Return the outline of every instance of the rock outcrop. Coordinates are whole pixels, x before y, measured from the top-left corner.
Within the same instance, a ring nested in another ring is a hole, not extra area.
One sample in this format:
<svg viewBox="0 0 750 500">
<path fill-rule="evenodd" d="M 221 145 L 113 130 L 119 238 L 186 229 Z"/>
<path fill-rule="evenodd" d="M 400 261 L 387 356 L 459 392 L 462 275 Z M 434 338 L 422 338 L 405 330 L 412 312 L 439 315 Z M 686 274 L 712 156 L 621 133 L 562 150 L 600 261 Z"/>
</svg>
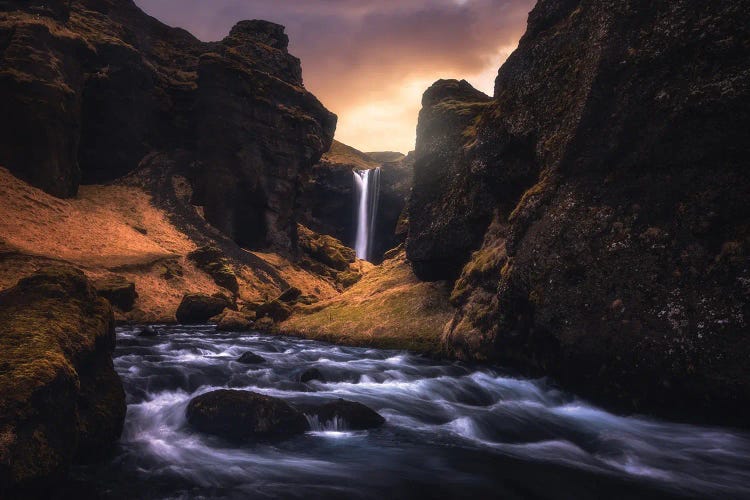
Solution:
<svg viewBox="0 0 750 500">
<path fill-rule="evenodd" d="M 114 318 L 110 304 L 98 295 L 81 271 L 68 267 L 47 267 L 19 281 L 17 285 L 0 293 L 0 426 L 0 496 L 5 498 L 41 495 L 57 481 L 64 479 L 73 462 L 95 460 L 112 447 L 120 436 L 126 409 L 122 384 L 114 370 L 111 356 L 115 345 Z"/>
<path fill-rule="evenodd" d="M 204 294 L 196 293 L 185 295 L 176 312 L 176 318 L 179 323 L 184 324 L 196 324 L 205 323 L 225 310 L 231 304 L 225 297 L 219 296 L 211 296 Z"/>
<path fill-rule="evenodd" d="M 99 295 L 108 300 L 112 305 L 125 312 L 132 310 L 138 296 L 135 285 L 132 281 L 127 280 L 124 276 L 112 275 L 94 281 L 94 285 Z"/>
<path fill-rule="evenodd" d="M 530 15 L 528 29 L 518 48 L 500 70 L 491 102 L 467 91 L 453 98 L 463 84 L 442 82 L 428 92 L 420 119 L 414 192 L 409 208 L 408 254 L 422 277 L 435 278 L 434 264 L 448 259 L 454 266 L 468 260 L 451 296 L 457 312 L 447 329 L 445 346 L 460 357 L 500 361 L 530 371 L 552 375 L 567 387 L 615 408 L 743 424 L 743 410 L 750 402 L 750 384 L 746 376 L 750 309 L 750 206 L 747 202 L 750 114 L 749 1 L 720 1 L 705 3 L 680 0 L 655 4 L 638 0 L 540 0 Z M 453 172 L 441 186 L 434 179 Z"/>
<path fill-rule="evenodd" d="M 5 116 L 0 125 L 0 163 L 25 180 L 59 197 L 75 196 L 79 183 L 107 182 L 135 170 L 144 159 L 156 152 L 184 151 L 179 168 L 190 181 L 194 204 L 202 207 L 207 221 L 244 247 L 255 248 L 269 247 L 294 252 L 296 241 L 295 205 L 302 177 L 329 147 L 337 121 L 302 84 L 300 61 L 287 52 L 288 40 L 281 26 L 262 21 L 244 21 L 236 25 L 224 40 L 205 44 L 183 30 L 171 28 L 144 14 L 132 0 L 86 0 L 73 2 L 6 2 L 0 5 L 0 92 L 3 96 Z"/>
</svg>

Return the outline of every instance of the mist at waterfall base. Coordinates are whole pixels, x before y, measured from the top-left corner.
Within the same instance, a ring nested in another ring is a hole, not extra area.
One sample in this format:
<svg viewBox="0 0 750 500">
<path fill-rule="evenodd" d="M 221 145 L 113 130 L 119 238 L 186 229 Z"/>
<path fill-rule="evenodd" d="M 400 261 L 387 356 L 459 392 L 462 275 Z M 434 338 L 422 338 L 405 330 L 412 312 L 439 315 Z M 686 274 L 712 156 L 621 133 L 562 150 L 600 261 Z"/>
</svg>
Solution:
<svg viewBox="0 0 750 500">
<path fill-rule="evenodd" d="M 355 189 L 354 191 L 356 199 L 355 205 L 356 209 L 356 229 L 355 250 L 357 258 L 364 260 L 372 260 L 373 238 L 380 193 L 380 179 L 381 169 L 378 167 L 373 169 L 361 170 L 353 170 L 353 176 Z"/>
<path fill-rule="evenodd" d="M 697 497 L 750 498 L 750 435 L 729 429 L 693 426 L 610 414 L 556 389 L 543 380 L 523 379 L 490 367 L 439 361 L 403 352 L 336 346 L 319 342 L 253 333 L 219 333 L 212 327 L 160 326 L 158 338 L 138 337 L 137 329 L 119 328 L 114 364 L 125 385 L 128 407 L 124 432 L 116 455 L 106 463 L 76 469 L 76 478 L 105 498 L 450 498 L 644 498 Z M 193 431 L 186 423 L 185 410 L 191 397 L 219 388 L 245 389 L 281 398 L 293 404 L 342 398 L 363 403 L 385 416 L 385 426 L 369 431 L 348 431 L 344 422 L 319 426 L 304 435 L 284 441 L 237 445 Z M 243 365 L 236 360 L 249 349 L 267 359 L 260 365 Z M 299 382 L 301 372 L 316 366 L 328 381 Z"/>
</svg>

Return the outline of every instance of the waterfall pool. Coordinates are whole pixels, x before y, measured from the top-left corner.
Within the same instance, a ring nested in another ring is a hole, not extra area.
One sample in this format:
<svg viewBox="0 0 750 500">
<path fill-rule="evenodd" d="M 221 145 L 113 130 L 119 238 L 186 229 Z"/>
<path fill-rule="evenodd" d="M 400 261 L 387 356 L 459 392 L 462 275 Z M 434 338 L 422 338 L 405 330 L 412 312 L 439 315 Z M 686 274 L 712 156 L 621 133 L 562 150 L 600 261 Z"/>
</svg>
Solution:
<svg viewBox="0 0 750 500">
<path fill-rule="evenodd" d="M 404 352 L 337 346 L 314 341 L 249 332 L 234 334 L 216 332 L 214 327 L 159 326 L 160 336 L 153 338 L 138 337 L 137 329 L 119 328 L 114 364 L 124 383 L 128 405 L 124 432 L 115 455 L 105 463 L 76 468 L 77 480 L 105 498 L 477 498 L 665 498 L 697 497 L 750 498 L 750 435 L 737 430 L 680 424 L 646 418 L 616 416 L 560 391 L 543 380 L 523 379 L 495 368 L 440 361 Z M 313 431 L 285 441 L 238 446 L 193 431 L 186 423 L 185 408 L 192 397 L 219 388 L 247 389 L 285 399 L 292 404 L 340 398 L 364 403 L 387 418 L 384 427 L 368 431 L 348 431 L 346 425 Z M 319 369 L 328 381 L 298 382 L 301 373 L 312 366 Z M 242 365 L 236 360 L 249 349 L 267 359 L 260 365 Z"/>
</svg>

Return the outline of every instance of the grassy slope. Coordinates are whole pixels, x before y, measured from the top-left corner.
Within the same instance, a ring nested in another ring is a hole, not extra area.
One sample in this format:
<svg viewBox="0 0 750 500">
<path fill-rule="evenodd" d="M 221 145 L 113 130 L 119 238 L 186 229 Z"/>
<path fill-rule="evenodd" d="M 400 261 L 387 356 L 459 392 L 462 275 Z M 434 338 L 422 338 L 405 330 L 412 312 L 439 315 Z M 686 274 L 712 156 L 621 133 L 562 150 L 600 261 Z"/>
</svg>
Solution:
<svg viewBox="0 0 750 500">
<path fill-rule="evenodd" d="M 436 353 L 440 352 L 440 339 L 444 327 L 454 312 L 447 301 L 450 291 L 446 283 L 427 283 L 418 281 L 401 251 L 397 256 L 370 270 L 361 281 L 337 297 L 315 305 L 299 308 L 292 318 L 281 324 L 280 331 L 315 339 L 344 344 L 413 350 L 421 352 Z"/>
<path fill-rule="evenodd" d="M 175 311 L 183 295 L 190 292 L 214 293 L 220 290 L 209 276 L 195 267 L 185 255 L 196 248 L 196 244 L 170 222 L 167 213 L 153 206 L 150 196 L 140 188 L 120 185 L 82 186 L 76 198 L 62 200 L 49 195 L 12 176 L 5 168 L 0 169 L 0 290 L 9 287 L 44 264 L 66 262 L 81 268 L 91 279 L 118 273 L 135 282 L 139 297 L 136 303 L 137 311 L 122 318 L 143 321 L 173 321 Z M 260 270 L 244 266 L 235 270 L 239 277 L 241 298 L 248 301 L 276 295 L 288 284 L 302 289 L 304 293 L 329 298 L 337 293 L 330 283 L 277 255 L 256 253 L 258 257 L 276 268 L 286 283 L 277 283 Z M 183 275 L 168 280 L 163 276 L 167 267 L 174 267 L 175 262 Z"/>
</svg>

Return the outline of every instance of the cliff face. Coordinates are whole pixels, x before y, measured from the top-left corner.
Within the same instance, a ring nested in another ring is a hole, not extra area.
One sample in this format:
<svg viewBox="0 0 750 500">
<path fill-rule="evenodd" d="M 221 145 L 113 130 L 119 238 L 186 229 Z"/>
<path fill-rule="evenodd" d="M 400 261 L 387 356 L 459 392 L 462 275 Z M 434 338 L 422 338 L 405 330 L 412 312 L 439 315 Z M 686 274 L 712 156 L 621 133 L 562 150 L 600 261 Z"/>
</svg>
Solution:
<svg viewBox="0 0 750 500">
<path fill-rule="evenodd" d="M 750 125 L 749 1 L 673 2 L 541 0 L 530 15 L 527 33 L 499 73 L 494 96 L 468 126 L 451 115 L 434 124 L 436 106 L 429 90 L 420 123 L 416 182 L 410 207 L 409 257 L 417 268 L 462 253 L 440 247 L 435 241 L 464 241 L 461 251 L 477 250 L 466 264 L 451 296 L 458 311 L 446 329 L 445 345 L 461 357 L 504 361 L 528 371 L 550 374 L 581 393 L 618 408 L 739 421 L 742 407 L 750 401 L 750 385 L 743 373 L 747 365 L 750 262 L 748 142 L 744 136 Z M 444 208 L 430 224 L 415 215 L 431 203 Z M 440 190 L 429 179 L 429 173 L 457 172 Z M 459 97 L 453 108 L 472 106 L 474 98 Z M 435 162 L 423 151 L 446 150 Z M 442 137 L 431 131 L 445 127 L 450 131 Z"/>
<path fill-rule="evenodd" d="M 111 357 L 115 343 L 114 320 L 111 307 L 107 301 L 99 297 L 81 271 L 66 267 L 49 267 L 21 280 L 16 286 L 0 292 L 0 437 L 0 493 L 9 497 L 25 497 L 17 490 L 37 490 L 40 495 L 56 481 L 64 478 L 73 461 L 90 461 L 100 457 L 115 444 L 121 433 L 126 409 L 123 387 L 114 369 Z"/>
<path fill-rule="evenodd" d="M 260 21 L 241 21 L 222 42 L 202 43 L 183 30 L 170 28 L 144 14 L 131 0 L 86 0 L 73 2 L 69 12 L 67 2 L 7 2 L 0 6 L 0 87 L 8 115 L 0 126 L 0 163 L 28 182 L 58 197 L 74 196 L 80 183 L 99 183 L 113 180 L 135 169 L 149 153 L 183 150 L 181 170 L 189 177 L 194 192 L 193 203 L 204 207 L 206 220 L 242 245 L 252 248 L 269 246 L 292 251 L 296 241 L 294 207 L 302 176 L 329 147 L 337 120 L 303 86 L 299 60 L 287 53 L 288 39 L 280 26 Z"/>
</svg>

